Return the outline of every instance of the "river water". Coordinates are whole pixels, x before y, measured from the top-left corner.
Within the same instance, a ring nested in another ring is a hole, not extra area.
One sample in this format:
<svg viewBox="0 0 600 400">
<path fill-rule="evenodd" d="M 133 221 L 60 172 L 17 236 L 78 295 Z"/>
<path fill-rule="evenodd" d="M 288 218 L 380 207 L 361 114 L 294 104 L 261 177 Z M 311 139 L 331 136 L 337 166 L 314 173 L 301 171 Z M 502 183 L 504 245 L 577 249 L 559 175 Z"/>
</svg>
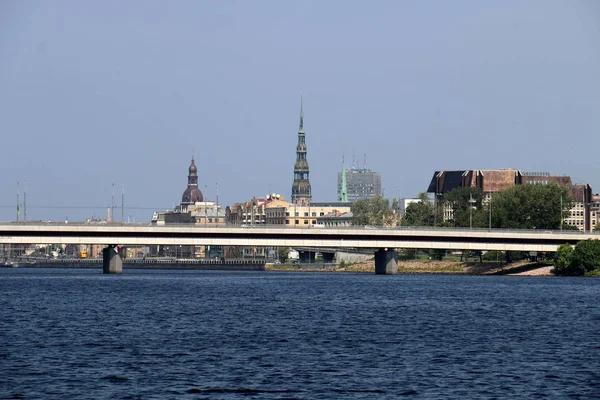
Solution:
<svg viewBox="0 0 600 400">
<path fill-rule="evenodd" d="M 285 399 L 382 398 L 446 399 L 451 398 L 534 398 L 577 399 L 600 398 L 600 279 L 574 278 L 440 275 L 410 275 L 380 276 L 369 274 L 127 270 L 120 276 L 103 275 L 97 270 L 61 269 L 0 269 L 0 398 L 86 399 L 251 398 Z"/>
</svg>

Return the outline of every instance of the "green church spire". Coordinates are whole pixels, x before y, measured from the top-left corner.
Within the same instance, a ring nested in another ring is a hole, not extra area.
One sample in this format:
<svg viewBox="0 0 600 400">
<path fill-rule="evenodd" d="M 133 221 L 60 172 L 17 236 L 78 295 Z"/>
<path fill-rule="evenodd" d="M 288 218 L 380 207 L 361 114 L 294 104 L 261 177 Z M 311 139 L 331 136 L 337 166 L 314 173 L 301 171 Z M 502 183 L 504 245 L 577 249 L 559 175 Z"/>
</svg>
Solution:
<svg viewBox="0 0 600 400">
<path fill-rule="evenodd" d="M 342 167 L 341 178 L 341 187 L 340 192 L 338 197 L 338 201 L 346 203 L 348 202 L 347 192 L 346 171 L 344 159 L 343 157 Z"/>
</svg>

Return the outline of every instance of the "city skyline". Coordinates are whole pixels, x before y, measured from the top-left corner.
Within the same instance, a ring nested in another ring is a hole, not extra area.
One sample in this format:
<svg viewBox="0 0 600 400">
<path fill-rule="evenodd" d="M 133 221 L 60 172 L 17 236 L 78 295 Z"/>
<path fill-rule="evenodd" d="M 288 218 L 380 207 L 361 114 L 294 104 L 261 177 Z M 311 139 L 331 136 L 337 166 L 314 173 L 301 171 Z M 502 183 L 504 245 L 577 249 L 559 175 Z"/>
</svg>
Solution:
<svg viewBox="0 0 600 400">
<path fill-rule="evenodd" d="M 274 192 L 289 196 L 297 138 L 298 94 L 303 91 L 313 201 L 334 201 L 341 157 L 369 155 L 373 168 L 382 174 L 386 197 L 410 197 L 424 191 L 433 170 L 472 168 L 493 169 L 510 168 L 572 176 L 574 183 L 589 183 L 597 192 L 600 119 L 593 106 L 600 103 L 599 56 L 596 50 L 600 34 L 595 28 L 600 9 L 596 2 L 509 1 L 483 5 L 469 1 L 404 4 L 386 0 L 374 7 L 359 2 L 283 4 L 267 2 L 252 4 L 182 2 L 168 7 L 156 3 L 94 4 L 5 1 L 0 4 L 1 39 L 0 44 L 0 106 L 4 112 L 0 124 L 5 152 L 0 161 L 3 179 L 0 188 L 0 221 L 16 219 L 16 181 L 20 182 L 21 199 L 27 182 L 28 220 L 105 217 L 114 183 L 118 202 L 124 185 L 126 206 L 140 207 L 127 213 L 139 221 L 148 221 L 153 209 L 167 209 L 180 202 L 191 155 L 197 160 L 199 187 L 210 201 L 214 199 L 218 182 L 222 205 Z M 121 209 L 114 210 L 119 221 Z"/>
</svg>

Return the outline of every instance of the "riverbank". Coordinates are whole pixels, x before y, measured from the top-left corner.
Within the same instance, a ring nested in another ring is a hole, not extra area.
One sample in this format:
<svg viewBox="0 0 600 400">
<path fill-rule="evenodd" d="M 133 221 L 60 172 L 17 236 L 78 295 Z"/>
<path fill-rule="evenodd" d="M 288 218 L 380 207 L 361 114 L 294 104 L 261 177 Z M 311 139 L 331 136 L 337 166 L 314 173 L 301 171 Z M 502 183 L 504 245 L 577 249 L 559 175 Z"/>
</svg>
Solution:
<svg viewBox="0 0 600 400">
<path fill-rule="evenodd" d="M 477 275 L 499 275 L 522 276 L 554 276 L 551 272 L 553 267 L 547 264 L 527 262 L 519 262 L 510 264 L 469 262 L 437 261 L 402 261 L 398 263 L 398 274 L 454 274 Z M 374 261 L 369 261 L 354 264 L 341 267 L 335 264 L 328 266 L 311 267 L 306 265 L 299 266 L 278 264 L 267 264 L 266 271 L 300 271 L 323 272 L 354 272 L 375 273 Z"/>
</svg>

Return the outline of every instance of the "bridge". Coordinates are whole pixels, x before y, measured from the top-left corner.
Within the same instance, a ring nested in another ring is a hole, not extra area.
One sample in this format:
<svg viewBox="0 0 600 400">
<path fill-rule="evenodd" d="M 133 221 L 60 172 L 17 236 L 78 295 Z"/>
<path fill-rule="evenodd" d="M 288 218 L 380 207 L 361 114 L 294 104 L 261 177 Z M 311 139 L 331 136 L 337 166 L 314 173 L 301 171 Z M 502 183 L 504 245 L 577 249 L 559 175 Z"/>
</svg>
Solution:
<svg viewBox="0 0 600 400">
<path fill-rule="evenodd" d="M 573 244 L 586 239 L 600 239 L 599 232 L 520 230 L 430 228 L 401 227 L 395 228 L 292 228 L 272 226 L 239 227 L 235 226 L 211 227 L 192 225 L 113 224 L 59 223 L 0 223 L 0 244 L 92 244 L 107 245 L 104 252 L 105 272 L 112 259 L 119 265 L 120 257 L 112 249 L 119 245 L 183 245 L 292 247 L 329 248 L 357 248 L 374 249 L 376 273 L 395 273 L 397 258 L 394 248 L 465 250 L 480 250 L 553 252 L 562 244 Z"/>
</svg>

